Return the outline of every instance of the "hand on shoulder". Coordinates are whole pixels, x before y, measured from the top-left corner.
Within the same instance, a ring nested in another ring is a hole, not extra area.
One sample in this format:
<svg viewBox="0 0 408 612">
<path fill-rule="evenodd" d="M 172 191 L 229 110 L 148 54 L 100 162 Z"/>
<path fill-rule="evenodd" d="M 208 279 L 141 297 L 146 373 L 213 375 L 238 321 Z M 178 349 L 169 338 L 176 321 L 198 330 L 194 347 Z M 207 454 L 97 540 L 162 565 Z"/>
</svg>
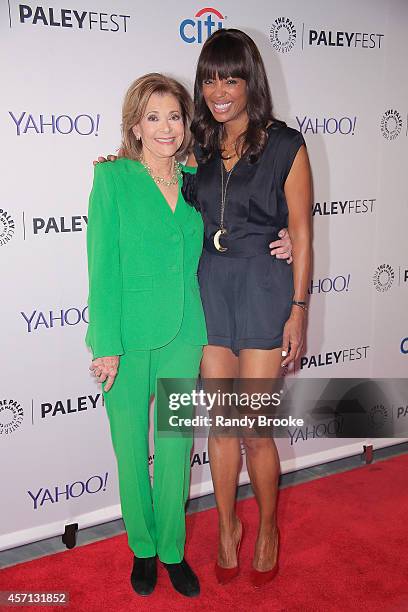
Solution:
<svg viewBox="0 0 408 612">
<path fill-rule="evenodd" d="M 99 163 L 104 163 L 108 161 L 113 162 L 117 160 L 121 155 L 120 156 L 121 151 L 119 151 L 119 155 L 109 154 L 108 154 L 106 158 L 102 156 L 99 156 L 96 161 L 95 159 L 93 162 L 94 167 L 95 166 Z"/>
</svg>

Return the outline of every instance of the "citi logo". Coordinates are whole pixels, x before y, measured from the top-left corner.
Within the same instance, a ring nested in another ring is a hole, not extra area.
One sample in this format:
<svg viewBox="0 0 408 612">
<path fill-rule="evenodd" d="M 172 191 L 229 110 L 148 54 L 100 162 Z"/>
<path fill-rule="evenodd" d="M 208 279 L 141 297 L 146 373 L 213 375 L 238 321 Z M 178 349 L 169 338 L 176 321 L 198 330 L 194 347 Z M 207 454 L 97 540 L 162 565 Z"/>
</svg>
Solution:
<svg viewBox="0 0 408 612">
<path fill-rule="evenodd" d="M 182 40 L 187 43 L 196 43 L 200 44 L 210 36 L 215 30 L 222 29 L 225 17 L 217 10 L 210 7 L 206 7 L 197 12 L 193 19 L 189 18 L 182 21 L 179 28 L 179 33 Z"/>
</svg>

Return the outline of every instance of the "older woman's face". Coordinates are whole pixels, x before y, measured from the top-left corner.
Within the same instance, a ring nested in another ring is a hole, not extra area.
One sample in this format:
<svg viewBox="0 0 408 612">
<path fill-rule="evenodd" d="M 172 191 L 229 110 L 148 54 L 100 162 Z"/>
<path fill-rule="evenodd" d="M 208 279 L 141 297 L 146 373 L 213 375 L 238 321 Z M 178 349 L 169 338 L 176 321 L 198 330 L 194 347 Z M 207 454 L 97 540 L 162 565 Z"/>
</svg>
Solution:
<svg viewBox="0 0 408 612">
<path fill-rule="evenodd" d="M 180 105 L 175 97 L 170 94 L 162 94 L 155 93 L 151 95 L 144 114 L 139 124 L 133 127 L 133 131 L 136 137 L 141 137 L 143 148 L 143 152 L 145 156 L 147 151 L 156 158 L 170 157 L 174 156 L 182 144 L 184 137 L 184 128 Z"/>
</svg>

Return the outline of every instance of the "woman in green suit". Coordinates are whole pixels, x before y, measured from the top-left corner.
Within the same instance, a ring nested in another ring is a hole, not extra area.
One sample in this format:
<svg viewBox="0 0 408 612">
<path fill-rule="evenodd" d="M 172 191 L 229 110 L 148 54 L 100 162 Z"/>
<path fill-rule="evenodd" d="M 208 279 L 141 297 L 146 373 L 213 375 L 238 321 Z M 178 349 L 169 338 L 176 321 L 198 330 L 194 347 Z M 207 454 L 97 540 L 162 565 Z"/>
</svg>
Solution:
<svg viewBox="0 0 408 612">
<path fill-rule="evenodd" d="M 148 467 L 148 419 L 150 399 L 155 392 L 157 378 L 194 378 L 198 375 L 203 345 L 207 343 L 205 323 L 197 278 L 197 268 L 203 241 L 203 224 L 200 214 L 185 202 L 181 193 L 181 166 L 177 160 L 184 157 L 190 144 L 191 99 L 184 87 L 172 79 L 153 73 L 140 78 L 131 85 L 124 100 L 122 118 L 122 158 L 114 164 L 98 164 L 95 168 L 93 188 L 90 196 L 87 239 L 89 280 L 89 327 L 86 341 L 93 354 L 92 370 L 99 381 L 104 383 L 104 394 L 118 468 L 122 512 L 134 560 L 131 582 L 136 592 L 146 596 L 153 591 L 157 578 L 156 560 L 157 555 L 168 571 L 173 586 L 185 596 L 199 594 L 199 582 L 184 558 L 185 530 L 185 504 L 189 490 L 191 435 L 157 436 L 157 413 L 155 417 L 155 445 L 154 484 L 151 488 Z"/>
</svg>

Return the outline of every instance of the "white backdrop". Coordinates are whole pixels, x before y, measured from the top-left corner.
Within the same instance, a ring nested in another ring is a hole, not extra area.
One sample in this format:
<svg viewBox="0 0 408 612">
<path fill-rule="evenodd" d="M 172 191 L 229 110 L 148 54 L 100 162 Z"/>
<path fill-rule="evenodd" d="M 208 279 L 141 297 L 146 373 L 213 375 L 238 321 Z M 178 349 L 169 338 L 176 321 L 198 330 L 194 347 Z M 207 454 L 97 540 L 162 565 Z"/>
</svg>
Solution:
<svg viewBox="0 0 408 612">
<path fill-rule="evenodd" d="M 408 4 L 403 0 L 348 0 L 274 1 L 237 2 L 224 0 L 205 10 L 202 3 L 182 0 L 170 6 L 165 2 L 82 0 L 67 10 L 69 3 L 56 0 L 46 4 L 0 0 L 2 97 L 1 104 L 2 179 L 0 183 L 1 329 L 0 443 L 1 447 L 2 520 L 0 524 L 0 549 L 62 533 L 66 523 L 78 522 L 80 527 L 118 517 L 120 512 L 115 461 L 100 390 L 88 373 L 90 357 L 85 346 L 87 284 L 85 250 L 87 202 L 92 180 L 92 161 L 99 154 L 114 152 L 119 145 L 121 102 L 130 82 L 148 71 L 162 71 L 180 79 L 192 90 L 196 59 L 210 30 L 220 26 L 244 28 L 258 43 L 269 75 L 276 115 L 305 134 L 314 176 L 314 263 L 307 346 L 296 375 L 303 377 L 405 377 L 408 360 L 407 289 L 408 285 L 407 228 L 407 138 L 408 88 L 406 73 Z M 363 440 L 325 440 L 303 435 L 278 441 L 283 472 L 362 451 Z M 193 460 L 191 496 L 212 491 L 205 441 L 197 440 Z M 376 440 L 376 447 L 396 440 Z"/>
</svg>

